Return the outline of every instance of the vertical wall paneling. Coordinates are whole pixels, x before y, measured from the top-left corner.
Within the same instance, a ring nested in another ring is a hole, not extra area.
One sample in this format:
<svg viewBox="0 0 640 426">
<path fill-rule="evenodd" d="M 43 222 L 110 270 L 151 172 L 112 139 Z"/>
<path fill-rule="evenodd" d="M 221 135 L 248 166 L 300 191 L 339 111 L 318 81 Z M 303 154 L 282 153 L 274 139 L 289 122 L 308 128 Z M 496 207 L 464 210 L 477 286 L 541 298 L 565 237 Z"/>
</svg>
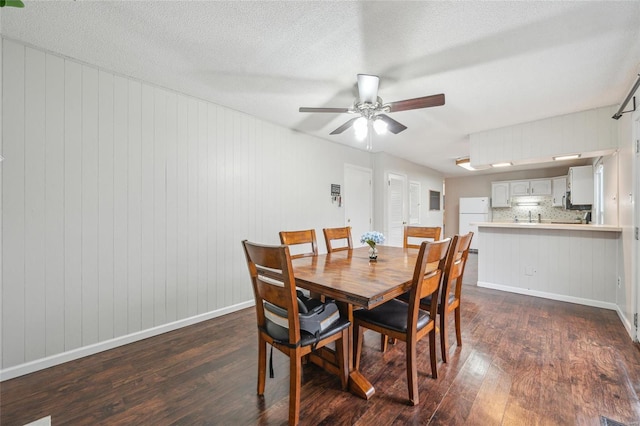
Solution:
<svg viewBox="0 0 640 426">
<path fill-rule="evenodd" d="M 64 225 L 64 315 L 65 337 L 64 342 L 65 350 L 72 350 L 82 346 L 82 226 L 82 160 L 83 156 L 82 135 L 82 65 L 69 61 L 65 61 L 64 68 L 64 205 L 65 212 Z"/>
<path fill-rule="evenodd" d="M 114 192 L 113 205 L 114 222 L 113 245 L 114 264 L 113 275 L 113 331 L 114 337 L 122 336 L 128 334 L 128 231 L 128 196 L 129 142 L 128 138 L 129 92 L 128 82 L 125 78 L 117 76 L 114 79 L 114 113 L 113 140 L 114 144 L 113 153 L 113 188 Z"/>
<path fill-rule="evenodd" d="M 207 306 L 210 311 L 218 308 L 216 271 L 217 267 L 217 233 L 216 226 L 217 222 L 216 193 L 217 172 L 216 167 L 217 148 L 216 144 L 217 140 L 216 117 L 216 105 L 209 104 L 207 107 L 207 160 L 209 167 L 207 179 L 207 192 L 206 197 L 208 216 L 206 224 L 207 244 Z"/>
<path fill-rule="evenodd" d="M 154 89 L 154 153 L 153 162 L 154 166 L 153 187 L 154 237 L 154 247 L 153 251 L 154 263 L 153 283 L 154 291 L 154 325 L 164 324 L 166 320 L 166 258 L 167 254 L 166 245 L 166 122 L 167 118 L 166 109 L 166 91 L 159 89 Z"/>
<path fill-rule="evenodd" d="M 128 176 L 127 187 L 128 191 L 127 202 L 128 249 L 127 284 L 128 293 L 127 302 L 127 324 L 129 333 L 135 332 L 142 329 L 142 87 L 139 82 L 129 81 L 128 88 L 128 113 L 127 117 L 128 123 L 127 135 L 128 143 L 128 160 L 127 164 Z"/>
<path fill-rule="evenodd" d="M 98 210 L 98 244 L 99 248 L 98 259 L 98 276 L 99 340 L 101 341 L 113 338 L 114 292 L 114 202 L 114 79 L 112 74 L 100 70 L 99 75 L 98 108 Z"/>
<path fill-rule="evenodd" d="M 25 360 L 30 361 L 45 356 L 45 275 L 45 222 L 46 218 L 45 205 L 45 127 L 46 113 L 45 90 L 45 53 L 27 47 L 25 55 L 25 194 L 29 194 L 25 198 L 25 344 Z"/>
<path fill-rule="evenodd" d="M 197 294 L 197 309 L 198 313 L 202 313 L 207 312 L 208 308 L 207 281 L 208 260 L 207 252 L 208 246 L 207 241 L 209 236 L 207 232 L 208 212 L 207 194 L 208 170 L 207 123 L 207 103 L 199 101 L 197 105 L 197 155 L 198 161 L 197 165 L 198 171 L 197 180 L 198 184 L 197 189 L 197 227 L 200 231 L 198 235 L 197 261 L 198 277 L 197 281 L 198 285 Z"/>
<path fill-rule="evenodd" d="M 56 359 L 65 360 L 112 344 L 123 336 L 147 335 L 199 314 L 215 314 L 253 299 L 240 240 L 246 238 L 271 245 L 278 243 L 278 230 L 341 225 L 345 212 L 328 202 L 329 183 L 341 183 L 345 162 L 370 167 L 371 154 L 305 136 L 236 111 L 121 76 L 10 41 L 2 40 L 2 164 L 2 255 L 1 316 L 2 338 L 0 368 L 2 376 Z"/>
<path fill-rule="evenodd" d="M 99 282 L 98 273 L 98 197 L 99 193 L 98 182 L 98 97 L 99 75 L 97 70 L 87 66 L 82 66 L 82 177 L 81 197 L 82 201 L 82 333 L 82 344 L 86 345 L 98 342 L 98 324 L 99 302 L 98 286 Z"/>
<path fill-rule="evenodd" d="M 187 197 L 188 212 L 187 227 L 188 239 L 187 243 L 188 293 L 188 302 L 187 311 L 189 316 L 196 315 L 198 306 L 197 296 L 198 286 L 198 236 L 199 236 L 197 219 L 198 209 L 198 143 L 198 128 L 197 124 L 198 116 L 198 101 L 191 98 L 187 100 L 188 107 L 187 124 L 188 128 L 187 155 L 188 184 Z"/>
<path fill-rule="evenodd" d="M 154 133 L 154 92 L 152 87 L 143 84 L 141 94 L 141 220 L 141 322 L 141 328 L 146 329 L 154 326 L 154 236 L 154 222 L 155 218 L 154 205 Z"/>
<path fill-rule="evenodd" d="M 178 253 L 177 246 L 178 239 L 177 230 L 177 214 L 178 208 L 177 197 L 177 96 L 172 93 L 167 93 L 166 114 L 166 193 L 166 321 L 175 321 L 177 318 L 177 257 Z"/>
<path fill-rule="evenodd" d="M 188 274 L 188 243 L 189 239 L 188 228 L 188 169 L 187 165 L 188 155 L 188 101 L 186 97 L 179 95 L 177 101 L 177 113 L 176 180 L 177 192 L 176 197 L 177 205 L 176 209 L 177 247 L 176 272 L 177 279 L 176 312 L 178 318 L 184 318 L 188 316 L 189 277 Z"/>
<path fill-rule="evenodd" d="M 64 62 L 62 58 L 49 54 L 46 55 L 45 108 L 46 121 L 45 126 L 46 143 L 45 152 L 45 209 L 46 213 L 45 230 L 45 251 L 46 255 L 45 274 L 46 325 L 45 336 L 46 355 L 51 355 L 64 351 L 64 316 L 65 311 L 64 294 L 64 260 L 65 256 L 64 223 L 65 210 L 64 203 L 64 158 L 65 154 L 64 145 L 64 114 L 65 110 L 64 99 Z"/>
<path fill-rule="evenodd" d="M 2 359 L 3 365 L 15 365 L 25 361 L 25 241 L 24 237 L 25 229 L 25 177 L 24 173 L 25 155 L 25 101 L 24 97 L 25 89 L 25 47 L 3 39 L 3 96 L 2 100 L 3 104 L 3 155 L 5 159 L 0 166 L 2 170 L 2 200 L 3 211 L 2 226 L 3 262 L 2 277 L 2 326 L 3 350 Z"/>
<path fill-rule="evenodd" d="M 216 222 L 215 226 L 216 230 L 221 230 L 226 228 L 225 219 L 224 186 L 225 168 L 225 137 L 226 133 L 225 128 L 225 109 L 216 106 L 216 126 L 215 130 L 216 138 L 216 172 L 216 215 L 215 213 Z M 216 294 L 216 307 L 225 306 L 226 302 L 226 286 L 223 285 L 224 281 L 225 249 L 225 241 L 224 237 L 226 233 L 220 232 L 216 237 L 216 251 L 218 254 L 218 263 L 216 264 L 215 279 L 218 284 Z"/>
<path fill-rule="evenodd" d="M 232 283 L 233 245 L 235 243 L 233 229 L 233 200 L 233 164 L 234 131 L 235 127 L 234 116 L 235 112 L 230 110 L 225 110 L 225 114 L 224 138 L 222 143 L 225 145 L 224 154 L 224 163 L 223 196 L 222 201 L 225 211 L 224 216 L 224 220 L 222 224 L 227 230 L 224 234 L 224 245 L 223 243 L 224 256 L 223 277 L 221 282 L 228 283 Z M 233 305 L 235 290 L 233 285 L 227 285 L 225 289 L 225 294 L 224 305 Z"/>
</svg>

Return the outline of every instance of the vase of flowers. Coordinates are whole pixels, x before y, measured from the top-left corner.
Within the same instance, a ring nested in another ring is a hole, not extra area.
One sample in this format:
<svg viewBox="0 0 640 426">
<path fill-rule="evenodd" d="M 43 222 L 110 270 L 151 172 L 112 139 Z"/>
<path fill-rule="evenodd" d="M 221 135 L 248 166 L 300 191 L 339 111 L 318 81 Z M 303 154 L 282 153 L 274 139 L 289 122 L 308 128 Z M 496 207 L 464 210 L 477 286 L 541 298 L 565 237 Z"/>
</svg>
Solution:
<svg viewBox="0 0 640 426">
<path fill-rule="evenodd" d="M 376 245 L 383 243 L 385 239 L 383 234 L 379 232 L 375 231 L 369 231 L 362 235 L 360 242 L 365 243 L 370 246 L 369 253 L 369 257 L 370 261 L 377 261 L 378 251 Z"/>
</svg>

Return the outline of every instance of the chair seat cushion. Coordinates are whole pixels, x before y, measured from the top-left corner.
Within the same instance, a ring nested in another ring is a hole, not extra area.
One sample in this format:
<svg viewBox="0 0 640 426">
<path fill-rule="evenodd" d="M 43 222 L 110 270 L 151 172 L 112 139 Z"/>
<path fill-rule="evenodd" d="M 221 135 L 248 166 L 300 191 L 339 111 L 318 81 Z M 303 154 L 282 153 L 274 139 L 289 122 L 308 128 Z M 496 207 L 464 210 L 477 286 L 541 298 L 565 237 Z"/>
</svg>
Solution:
<svg viewBox="0 0 640 426">
<path fill-rule="evenodd" d="M 348 319 L 340 318 L 317 336 L 301 330 L 301 337 L 300 346 L 308 346 L 316 343 L 325 338 L 340 332 L 346 328 L 348 328 L 351 324 Z M 285 343 L 285 344 L 289 343 L 289 330 L 267 319 L 266 318 L 265 326 L 265 330 L 268 335 L 278 342 Z M 294 344 L 297 342 L 291 342 Z"/>
<path fill-rule="evenodd" d="M 421 305 L 430 305 L 431 301 L 431 296 L 428 296 L 423 298 L 420 300 Z M 406 292 L 396 298 L 406 302 L 410 301 L 409 300 L 409 292 Z M 455 294 L 451 293 L 450 295 L 449 293 L 448 304 L 452 304 L 455 299 Z"/>
<path fill-rule="evenodd" d="M 362 310 L 354 311 L 353 315 L 357 319 L 365 321 L 369 323 L 401 332 L 407 332 L 408 310 L 408 304 L 402 301 L 396 299 L 392 299 L 384 304 L 370 310 Z M 429 320 L 429 313 L 419 309 L 417 325 L 417 329 L 420 330 L 428 324 Z"/>
</svg>

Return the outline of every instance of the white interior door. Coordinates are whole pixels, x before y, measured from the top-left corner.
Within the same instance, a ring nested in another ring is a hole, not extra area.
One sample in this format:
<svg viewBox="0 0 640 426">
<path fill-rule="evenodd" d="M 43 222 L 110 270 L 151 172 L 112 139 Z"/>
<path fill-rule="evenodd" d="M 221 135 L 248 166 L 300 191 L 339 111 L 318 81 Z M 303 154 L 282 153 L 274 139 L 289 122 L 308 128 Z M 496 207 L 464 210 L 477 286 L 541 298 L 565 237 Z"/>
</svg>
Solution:
<svg viewBox="0 0 640 426">
<path fill-rule="evenodd" d="M 352 226 L 351 230 L 354 247 L 362 246 L 360 239 L 361 235 L 370 230 L 373 222 L 372 211 L 373 211 L 372 192 L 372 170 L 356 166 L 346 164 L 344 175 L 344 196 L 343 200 L 345 208 L 345 220 L 346 226 Z"/>
<path fill-rule="evenodd" d="M 403 229 L 406 222 L 405 206 L 406 192 L 406 176 L 389 173 L 387 179 L 387 207 L 388 205 L 386 245 L 402 247 L 403 243 Z"/>
<path fill-rule="evenodd" d="M 421 195 L 421 186 L 420 182 L 414 181 L 409 181 L 409 225 L 420 225 L 420 217 Z"/>
</svg>

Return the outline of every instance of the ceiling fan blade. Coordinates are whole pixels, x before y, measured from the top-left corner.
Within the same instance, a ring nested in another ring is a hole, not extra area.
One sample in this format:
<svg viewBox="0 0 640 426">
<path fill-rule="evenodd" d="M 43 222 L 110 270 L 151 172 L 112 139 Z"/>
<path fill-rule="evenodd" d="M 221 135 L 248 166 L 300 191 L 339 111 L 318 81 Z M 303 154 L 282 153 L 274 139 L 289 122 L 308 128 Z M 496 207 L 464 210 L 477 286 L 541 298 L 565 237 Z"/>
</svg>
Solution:
<svg viewBox="0 0 640 426">
<path fill-rule="evenodd" d="M 320 108 L 310 107 L 300 107 L 298 112 L 307 112 L 314 113 L 318 112 L 323 113 L 346 113 L 350 112 L 349 108 L 326 108 L 318 107 Z"/>
<path fill-rule="evenodd" d="M 407 127 L 399 122 L 384 114 L 381 114 L 377 117 L 387 123 L 387 130 L 395 134 L 397 134 L 407 129 Z"/>
<path fill-rule="evenodd" d="M 336 129 L 329 134 L 333 135 L 336 134 L 340 134 L 353 125 L 353 123 L 360 117 L 356 117 L 349 120 Z"/>
<path fill-rule="evenodd" d="M 358 74 L 357 76 L 359 99 L 360 102 L 375 103 L 377 102 L 379 82 L 379 77 L 374 75 Z"/>
<path fill-rule="evenodd" d="M 437 94 L 439 95 L 434 95 L 411 99 L 393 102 L 388 104 L 390 107 L 389 112 L 395 112 L 408 110 L 425 108 L 430 107 L 440 106 L 445 104 L 445 94 Z"/>
</svg>

